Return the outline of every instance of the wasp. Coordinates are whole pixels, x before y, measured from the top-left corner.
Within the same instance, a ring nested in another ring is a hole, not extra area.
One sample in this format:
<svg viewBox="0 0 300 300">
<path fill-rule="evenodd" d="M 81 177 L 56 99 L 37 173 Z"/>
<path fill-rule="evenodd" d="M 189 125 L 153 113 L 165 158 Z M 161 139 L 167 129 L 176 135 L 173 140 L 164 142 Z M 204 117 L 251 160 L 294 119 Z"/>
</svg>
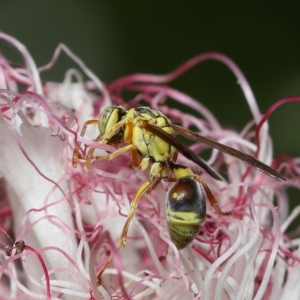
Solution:
<svg viewBox="0 0 300 300">
<path fill-rule="evenodd" d="M 124 153 L 130 151 L 132 166 L 142 171 L 149 168 L 149 178 L 141 186 L 132 200 L 129 213 L 118 244 L 118 249 L 125 245 L 129 226 L 141 197 L 146 193 L 154 189 L 163 180 L 176 183 L 168 192 L 166 200 L 166 218 L 171 240 L 179 251 L 192 242 L 199 231 L 201 223 L 206 219 L 206 199 L 208 199 L 213 210 L 223 214 L 219 208 L 217 201 L 203 178 L 195 173 L 189 168 L 176 162 L 179 152 L 187 158 L 198 165 L 213 178 L 217 180 L 223 180 L 218 174 L 189 148 L 180 142 L 175 136 L 177 134 L 202 143 L 235 157 L 255 167 L 268 175 L 282 181 L 286 180 L 280 173 L 260 161 L 249 155 L 172 123 L 166 116 L 156 109 L 144 106 L 128 109 L 120 105 L 114 105 L 105 108 L 98 120 L 90 120 L 86 121 L 81 132 L 81 137 L 85 134 L 87 127 L 93 124 L 98 124 L 99 134 L 94 141 L 117 147 L 121 144 L 124 145 L 106 156 L 100 156 L 94 155 L 95 147 L 90 147 L 85 155 L 80 149 L 80 142 L 77 143 L 73 153 L 72 164 L 76 168 L 79 159 L 86 161 L 86 166 L 90 168 L 92 160 L 111 160 Z M 111 257 L 97 275 L 98 284 L 101 284 L 101 276 L 112 260 Z"/>
</svg>

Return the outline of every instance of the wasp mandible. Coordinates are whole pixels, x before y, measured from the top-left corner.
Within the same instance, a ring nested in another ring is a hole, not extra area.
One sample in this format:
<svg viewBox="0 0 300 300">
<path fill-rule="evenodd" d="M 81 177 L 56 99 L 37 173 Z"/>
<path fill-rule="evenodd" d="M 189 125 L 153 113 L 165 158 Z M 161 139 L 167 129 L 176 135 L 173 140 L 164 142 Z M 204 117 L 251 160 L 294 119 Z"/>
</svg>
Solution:
<svg viewBox="0 0 300 300">
<path fill-rule="evenodd" d="M 178 250 L 185 248 L 195 237 L 199 231 L 200 227 L 206 216 L 206 198 L 210 203 L 212 209 L 222 214 L 217 202 L 202 176 L 193 173 L 191 169 L 183 165 L 176 163 L 178 152 L 201 167 L 206 172 L 216 180 L 223 180 L 220 176 L 195 153 L 175 138 L 175 134 L 179 134 L 187 138 L 195 140 L 235 157 L 255 167 L 268 175 L 282 181 L 286 179 L 277 171 L 251 156 L 242 152 L 174 124 L 163 114 L 159 110 L 144 106 L 128 109 L 120 105 L 114 105 L 108 107 L 103 111 L 98 120 L 88 120 L 84 125 L 81 133 L 83 137 L 88 126 L 97 123 L 100 133 L 94 141 L 114 146 L 122 144 L 126 145 L 105 156 L 94 156 L 95 147 L 90 147 L 86 155 L 80 149 L 80 143 L 78 142 L 73 153 L 72 164 L 76 168 L 79 159 L 86 161 L 86 165 L 89 169 L 92 160 L 111 160 L 130 150 L 132 166 L 143 171 L 150 168 L 148 180 L 143 183 L 132 200 L 129 213 L 118 244 L 118 249 L 125 245 L 129 226 L 140 198 L 147 192 L 155 188 L 161 180 L 176 182 L 168 193 L 166 201 L 166 216 L 170 237 Z M 111 257 L 97 275 L 99 285 L 103 273 L 112 260 Z"/>
</svg>

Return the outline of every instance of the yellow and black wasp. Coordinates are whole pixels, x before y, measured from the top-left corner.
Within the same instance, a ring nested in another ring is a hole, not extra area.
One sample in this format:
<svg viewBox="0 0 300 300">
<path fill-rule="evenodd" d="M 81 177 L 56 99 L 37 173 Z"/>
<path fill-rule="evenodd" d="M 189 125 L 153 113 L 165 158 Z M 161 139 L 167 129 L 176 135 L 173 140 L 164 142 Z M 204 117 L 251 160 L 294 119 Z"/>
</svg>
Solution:
<svg viewBox="0 0 300 300">
<path fill-rule="evenodd" d="M 187 138 L 198 141 L 232 156 L 236 157 L 255 167 L 268 175 L 281 181 L 286 180 L 280 173 L 249 155 L 225 145 L 195 133 L 189 130 L 174 124 L 163 114 L 159 110 L 144 106 L 128 109 L 120 105 L 108 106 L 97 120 L 88 120 L 84 125 L 81 133 L 83 137 L 88 126 L 97 123 L 100 133 L 94 141 L 114 146 L 121 144 L 126 145 L 105 156 L 94 156 L 95 148 L 90 147 L 86 155 L 82 153 L 78 142 L 74 150 L 72 161 L 73 166 L 76 167 L 79 159 L 85 160 L 89 169 L 92 160 L 112 160 L 125 152 L 130 151 L 132 164 L 136 169 L 145 170 L 150 168 L 148 180 L 142 184 L 132 200 L 130 210 L 126 221 L 124 225 L 118 246 L 118 250 L 125 245 L 129 226 L 140 198 L 148 191 L 154 190 L 161 180 L 176 182 L 168 193 L 166 201 L 166 216 L 170 237 L 178 250 L 182 249 L 192 242 L 206 216 L 206 199 L 208 199 L 213 210 L 222 213 L 218 207 L 218 203 L 203 178 L 193 173 L 191 169 L 183 165 L 176 163 L 178 152 L 198 165 L 217 181 L 223 179 L 197 155 L 186 146 L 176 139 L 175 134 L 179 134 Z M 104 271 L 111 262 L 111 257 L 97 275 L 98 283 L 101 284 L 101 277 Z"/>
</svg>

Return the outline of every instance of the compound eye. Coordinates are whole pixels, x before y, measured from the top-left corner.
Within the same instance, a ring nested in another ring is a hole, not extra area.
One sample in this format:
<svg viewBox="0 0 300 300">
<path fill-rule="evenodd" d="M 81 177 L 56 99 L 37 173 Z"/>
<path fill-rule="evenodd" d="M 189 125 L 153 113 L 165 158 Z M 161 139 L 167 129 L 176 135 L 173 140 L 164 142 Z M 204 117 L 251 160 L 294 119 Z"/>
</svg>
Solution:
<svg viewBox="0 0 300 300">
<path fill-rule="evenodd" d="M 110 106 L 104 109 L 99 118 L 98 125 L 99 131 L 101 135 L 103 135 L 111 130 L 113 126 L 117 124 L 125 115 L 127 111 L 125 107 L 118 105 L 114 105 L 116 106 Z"/>
</svg>

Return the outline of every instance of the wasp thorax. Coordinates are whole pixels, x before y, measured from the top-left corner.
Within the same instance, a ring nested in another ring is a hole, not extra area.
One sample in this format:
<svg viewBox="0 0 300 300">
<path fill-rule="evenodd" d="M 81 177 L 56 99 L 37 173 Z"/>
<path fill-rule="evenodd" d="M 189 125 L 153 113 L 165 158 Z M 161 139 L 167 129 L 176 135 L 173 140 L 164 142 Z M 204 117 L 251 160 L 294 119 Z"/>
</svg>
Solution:
<svg viewBox="0 0 300 300">
<path fill-rule="evenodd" d="M 171 240 L 179 250 L 184 248 L 192 241 L 199 231 L 200 225 L 204 220 L 206 215 L 206 196 L 200 183 L 191 177 L 187 177 L 179 180 L 170 190 L 167 197 L 166 206 L 166 216 Z"/>
</svg>

